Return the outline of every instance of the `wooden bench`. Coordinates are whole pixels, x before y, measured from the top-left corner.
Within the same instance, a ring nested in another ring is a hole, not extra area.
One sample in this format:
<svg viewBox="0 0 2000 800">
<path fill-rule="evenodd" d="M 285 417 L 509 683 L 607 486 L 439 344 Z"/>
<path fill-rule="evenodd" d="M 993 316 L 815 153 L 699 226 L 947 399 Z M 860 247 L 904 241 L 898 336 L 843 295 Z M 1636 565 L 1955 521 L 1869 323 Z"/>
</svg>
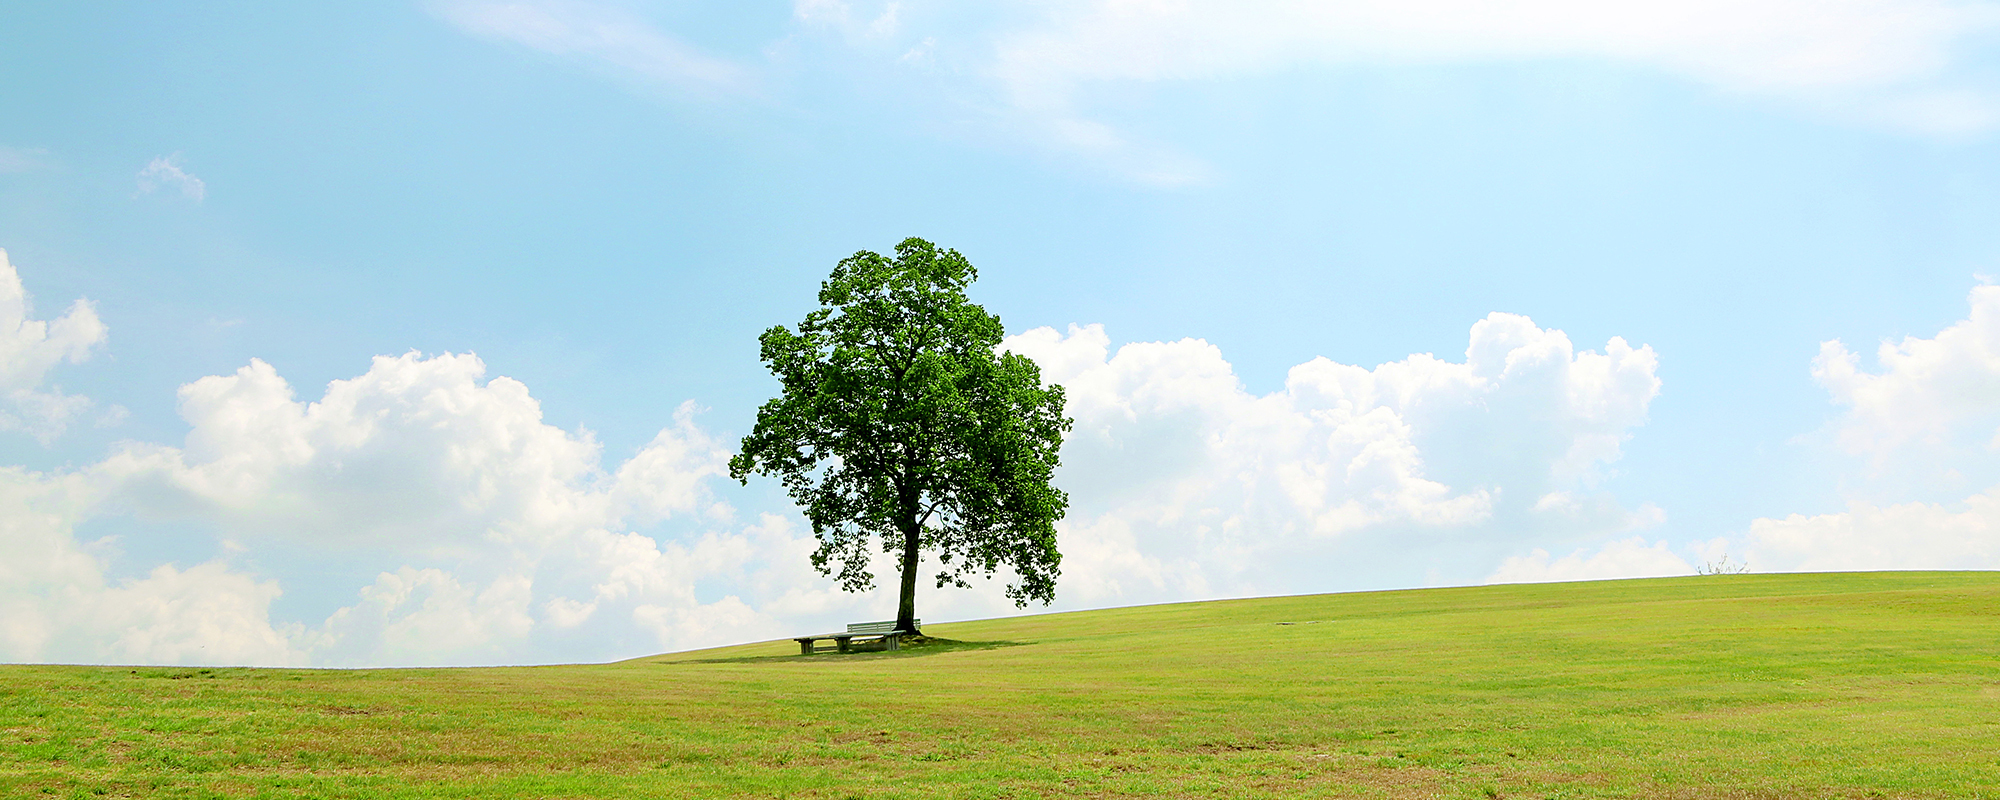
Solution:
<svg viewBox="0 0 2000 800">
<path fill-rule="evenodd" d="M 850 653 L 850 642 L 856 638 L 881 640 L 887 650 L 898 650 L 901 637 L 912 632 L 897 630 L 895 621 L 849 623 L 845 632 L 794 637 L 801 647 L 801 655 L 811 655 L 817 652 L 816 641 L 833 639 L 836 643 L 839 653 Z M 912 622 L 920 626 L 920 619 Z"/>
</svg>

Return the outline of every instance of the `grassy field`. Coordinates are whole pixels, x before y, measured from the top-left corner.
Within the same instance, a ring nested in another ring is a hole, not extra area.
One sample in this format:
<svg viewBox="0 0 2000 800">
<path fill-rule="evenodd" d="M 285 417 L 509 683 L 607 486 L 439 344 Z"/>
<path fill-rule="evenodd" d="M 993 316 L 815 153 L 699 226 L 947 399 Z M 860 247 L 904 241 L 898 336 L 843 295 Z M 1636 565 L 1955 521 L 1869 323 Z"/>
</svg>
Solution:
<svg viewBox="0 0 2000 800">
<path fill-rule="evenodd" d="M 1311 596 L 1157 606 L 930 626 L 926 633 L 955 640 L 901 652 L 799 657 L 789 641 L 651 657 L 607 665 L 520 668 L 350 671 L 0 666 L 0 796 L 527 798 L 749 797 L 876 798 L 959 797 L 2000 797 L 2000 573 L 1877 573 L 1709 577 Z"/>
</svg>

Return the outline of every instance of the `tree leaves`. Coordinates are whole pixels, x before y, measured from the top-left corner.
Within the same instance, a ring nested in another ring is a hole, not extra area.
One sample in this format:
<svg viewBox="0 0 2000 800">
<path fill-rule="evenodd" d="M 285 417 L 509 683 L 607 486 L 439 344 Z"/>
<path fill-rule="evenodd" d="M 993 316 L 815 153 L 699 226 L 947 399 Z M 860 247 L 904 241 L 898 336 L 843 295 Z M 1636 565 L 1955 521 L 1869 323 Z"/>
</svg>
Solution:
<svg viewBox="0 0 2000 800">
<path fill-rule="evenodd" d="M 1000 321 L 964 295 L 978 273 L 961 254 L 913 237 L 898 244 L 893 259 L 865 250 L 838 263 L 818 295 L 821 305 L 792 330 L 777 325 L 761 335 L 760 358 L 780 381 L 783 393 L 761 406 L 755 427 L 730 463 L 732 476 L 746 483 L 753 472 L 779 478 L 812 525 L 820 545 L 811 557 L 815 567 L 851 592 L 871 589 L 874 578 L 868 567 L 872 541 L 886 552 L 903 552 L 904 616 L 909 613 L 917 552 L 933 551 L 944 568 L 935 575 L 937 586 L 968 586 L 966 578 L 1010 568 L 1019 580 L 1005 589 L 1018 606 L 1052 601 L 1060 564 L 1053 525 L 1067 509 L 1067 496 L 1051 484 L 1063 435 L 1069 430 L 1062 386 L 1042 386 L 1038 365 L 1023 356 L 994 352 L 1005 334 Z"/>
</svg>

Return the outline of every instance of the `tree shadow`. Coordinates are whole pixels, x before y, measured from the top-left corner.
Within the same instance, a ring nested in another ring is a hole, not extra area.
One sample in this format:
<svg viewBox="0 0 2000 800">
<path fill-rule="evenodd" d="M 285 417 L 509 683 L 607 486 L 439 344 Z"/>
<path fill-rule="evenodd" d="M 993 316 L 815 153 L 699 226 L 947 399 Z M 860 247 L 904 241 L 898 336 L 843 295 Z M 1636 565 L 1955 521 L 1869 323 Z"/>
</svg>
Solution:
<svg viewBox="0 0 2000 800">
<path fill-rule="evenodd" d="M 982 641 L 967 641 L 930 637 L 904 638 L 898 650 L 887 650 L 886 645 L 874 643 L 854 645 L 848 653 L 825 651 L 808 656 L 799 654 L 743 656 L 716 658 L 663 660 L 655 663 L 670 664 L 739 664 L 844 660 L 877 660 L 921 657 L 954 652 L 990 650 L 1023 645 L 1028 643 L 1008 640 Z"/>
</svg>

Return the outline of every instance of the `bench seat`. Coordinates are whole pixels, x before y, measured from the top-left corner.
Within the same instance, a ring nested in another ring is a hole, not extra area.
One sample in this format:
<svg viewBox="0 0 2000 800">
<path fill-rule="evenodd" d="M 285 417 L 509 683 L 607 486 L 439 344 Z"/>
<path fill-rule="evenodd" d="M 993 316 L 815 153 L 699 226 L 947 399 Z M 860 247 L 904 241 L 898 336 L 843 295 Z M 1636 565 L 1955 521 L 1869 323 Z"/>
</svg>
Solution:
<svg viewBox="0 0 2000 800">
<path fill-rule="evenodd" d="M 816 642 L 823 640 L 832 640 L 836 643 L 838 652 L 843 653 L 851 652 L 850 643 L 857 638 L 883 641 L 886 650 L 898 650 L 901 637 L 913 632 L 897 630 L 895 621 L 881 622 L 850 623 L 844 632 L 831 633 L 794 637 L 801 647 L 801 655 L 811 655 L 818 652 Z M 914 623 L 920 625 L 920 619 Z"/>
</svg>

